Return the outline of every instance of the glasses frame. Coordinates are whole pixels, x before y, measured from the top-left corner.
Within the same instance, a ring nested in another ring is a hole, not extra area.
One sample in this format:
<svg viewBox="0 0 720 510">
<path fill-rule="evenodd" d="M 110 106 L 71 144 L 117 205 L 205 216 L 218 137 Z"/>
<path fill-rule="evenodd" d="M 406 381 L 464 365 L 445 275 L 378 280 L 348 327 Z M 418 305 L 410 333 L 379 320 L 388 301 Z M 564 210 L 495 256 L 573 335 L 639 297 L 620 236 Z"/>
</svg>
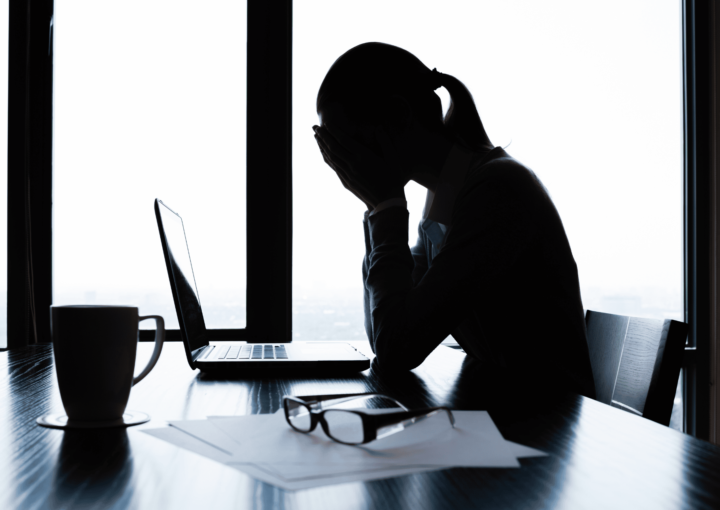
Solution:
<svg viewBox="0 0 720 510">
<path fill-rule="evenodd" d="M 446 411 L 453 429 L 455 425 L 454 416 L 449 408 L 442 406 L 413 410 L 409 410 L 398 401 L 385 395 L 376 393 L 359 393 L 356 394 L 322 395 L 308 396 L 294 396 L 284 395 L 283 400 L 283 407 L 286 420 L 293 430 L 307 434 L 315 430 L 319 423 L 327 436 L 334 441 L 346 445 L 355 446 L 369 443 L 377 439 L 378 430 L 388 426 L 395 425 L 414 418 L 423 417 L 438 411 Z M 351 413 L 359 416 L 362 420 L 363 436 L 363 442 L 348 442 L 337 439 L 331 434 L 329 426 L 323 415 L 328 411 L 339 411 Z M 368 414 L 362 411 L 342 409 L 322 409 L 322 402 L 335 399 L 333 406 L 345 401 L 363 397 L 367 398 L 376 397 L 381 397 L 392 401 L 399 405 L 403 410 L 398 412 L 378 414 Z M 306 430 L 299 429 L 292 424 L 290 417 L 289 402 L 293 402 L 303 407 L 307 410 L 311 420 L 310 427 Z"/>
</svg>

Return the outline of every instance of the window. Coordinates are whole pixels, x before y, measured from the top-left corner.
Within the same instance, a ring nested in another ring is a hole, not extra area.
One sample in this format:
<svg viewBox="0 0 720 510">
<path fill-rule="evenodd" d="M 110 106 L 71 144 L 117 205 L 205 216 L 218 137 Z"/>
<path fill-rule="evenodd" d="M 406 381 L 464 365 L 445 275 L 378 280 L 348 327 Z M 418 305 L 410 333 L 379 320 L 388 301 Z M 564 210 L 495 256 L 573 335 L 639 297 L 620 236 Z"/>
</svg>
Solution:
<svg viewBox="0 0 720 510">
<path fill-rule="evenodd" d="M 129 304 L 139 306 L 141 314 L 162 314 L 170 330 L 178 327 L 153 209 L 153 199 L 160 198 L 183 217 L 207 328 L 245 328 L 246 220 L 246 3 L 233 0 L 212 0 L 207 2 L 131 1 L 116 6 L 101 2 L 57 0 L 55 6 L 53 266 L 54 304 Z"/>
</svg>

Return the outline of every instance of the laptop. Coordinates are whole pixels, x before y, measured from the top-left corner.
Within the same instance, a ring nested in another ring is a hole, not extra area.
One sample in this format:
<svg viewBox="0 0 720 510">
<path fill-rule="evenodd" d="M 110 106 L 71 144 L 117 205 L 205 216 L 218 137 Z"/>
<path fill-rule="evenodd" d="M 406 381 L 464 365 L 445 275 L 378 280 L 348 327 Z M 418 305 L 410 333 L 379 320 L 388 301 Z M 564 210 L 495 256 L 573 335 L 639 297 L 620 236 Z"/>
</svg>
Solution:
<svg viewBox="0 0 720 510">
<path fill-rule="evenodd" d="M 280 375 L 300 372 L 316 374 L 324 372 L 357 372 L 369 368 L 370 360 L 347 343 L 333 342 L 293 342 L 265 344 L 258 344 L 243 342 L 213 342 L 212 333 L 206 329 L 182 217 L 157 198 L 154 206 L 162 246 L 182 338 L 190 367 L 206 372 L 219 372 L 239 375 Z"/>
</svg>

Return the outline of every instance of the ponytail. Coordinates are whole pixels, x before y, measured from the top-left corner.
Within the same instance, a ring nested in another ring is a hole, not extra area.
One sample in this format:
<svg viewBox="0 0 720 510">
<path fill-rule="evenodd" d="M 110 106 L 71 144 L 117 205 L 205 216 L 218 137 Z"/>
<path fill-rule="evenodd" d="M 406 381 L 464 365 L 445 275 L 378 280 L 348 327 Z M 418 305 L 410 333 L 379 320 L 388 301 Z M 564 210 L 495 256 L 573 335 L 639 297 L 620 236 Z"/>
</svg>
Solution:
<svg viewBox="0 0 720 510">
<path fill-rule="evenodd" d="M 450 94 L 450 105 L 444 119 L 444 124 L 447 131 L 461 143 L 472 150 L 480 151 L 493 149 L 483 126 L 471 93 L 461 81 L 451 75 L 440 73 L 433 69 L 432 74 L 438 76 L 433 79 L 435 85 L 443 86 Z"/>
</svg>

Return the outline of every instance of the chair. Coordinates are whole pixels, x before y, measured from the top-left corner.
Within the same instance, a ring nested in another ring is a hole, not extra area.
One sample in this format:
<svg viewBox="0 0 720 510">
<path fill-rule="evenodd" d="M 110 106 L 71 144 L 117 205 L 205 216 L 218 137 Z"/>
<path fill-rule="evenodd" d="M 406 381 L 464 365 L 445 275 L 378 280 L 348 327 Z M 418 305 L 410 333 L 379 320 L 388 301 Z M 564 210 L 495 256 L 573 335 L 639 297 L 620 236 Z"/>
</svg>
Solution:
<svg viewBox="0 0 720 510">
<path fill-rule="evenodd" d="M 588 310 L 586 314 L 589 353 L 595 383 L 597 400 L 604 403 L 646 418 L 664 425 L 669 425 L 688 331 L 688 324 L 679 321 L 646 319 L 609 314 Z"/>
</svg>

